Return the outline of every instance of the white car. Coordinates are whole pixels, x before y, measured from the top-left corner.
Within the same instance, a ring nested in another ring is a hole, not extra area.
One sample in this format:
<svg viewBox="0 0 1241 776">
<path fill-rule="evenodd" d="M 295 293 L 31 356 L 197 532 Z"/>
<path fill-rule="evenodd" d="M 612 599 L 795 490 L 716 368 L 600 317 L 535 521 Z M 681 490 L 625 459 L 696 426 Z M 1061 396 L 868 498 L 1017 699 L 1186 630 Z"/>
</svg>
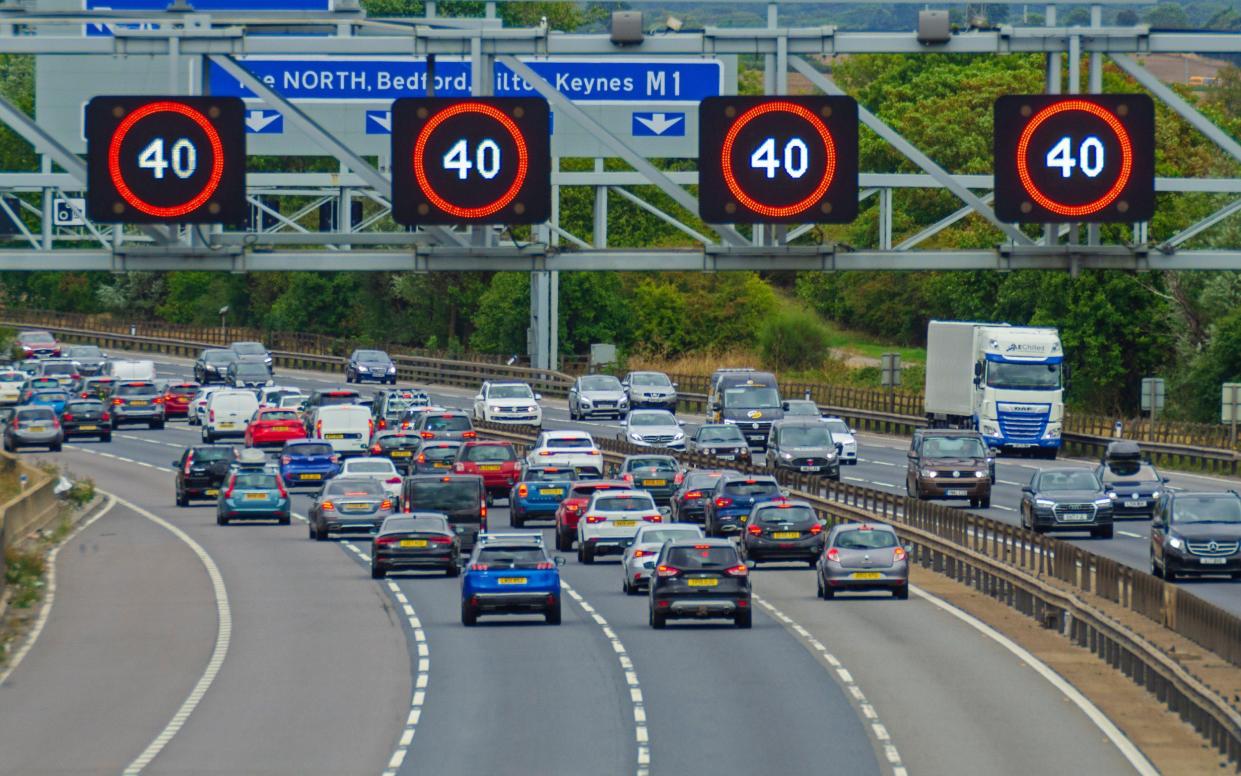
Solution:
<svg viewBox="0 0 1241 776">
<path fill-rule="evenodd" d="M 275 408 L 283 407 L 283 398 L 288 397 L 296 397 L 298 402 L 304 401 L 306 397 L 301 389 L 293 386 L 272 386 L 264 386 L 258 393 L 260 406 Z"/>
<path fill-rule="evenodd" d="M 290 409 L 299 410 L 304 402 L 306 397 L 300 394 L 286 395 L 280 397 L 278 407 L 282 409 Z"/>
<path fill-rule="evenodd" d="M 858 444 L 853 430 L 844 419 L 836 417 L 826 417 L 822 419 L 827 425 L 832 435 L 833 441 L 841 445 L 840 459 L 842 464 L 856 465 L 858 461 Z"/>
<path fill-rule="evenodd" d="M 474 397 L 473 416 L 476 421 L 532 426 L 539 427 L 542 423 L 541 395 L 534 392 L 528 384 L 514 381 L 487 381 L 482 384 L 478 394 Z"/>
<path fill-rule="evenodd" d="M 645 524 L 638 528 L 631 545 L 625 550 L 620 567 L 622 575 L 622 590 L 628 594 L 636 595 L 648 586 L 655 565 L 655 561 L 664 543 L 675 540 L 691 540 L 705 538 L 702 529 L 696 525 L 680 523 L 665 524 Z"/>
<path fill-rule="evenodd" d="M 528 466 L 550 466 L 574 469 L 592 469 L 601 476 L 604 467 L 603 456 L 590 434 L 586 432 L 573 430 L 558 430 L 554 431 L 541 431 L 529 451 L 526 460 Z"/>
<path fill-rule="evenodd" d="M 402 488 L 402 477 L 391 460 L 383 457 L 360 457 L 345 459 L 338 477 L 353 479 L 362 478 L 375 480 L 383 487 L 388 496 L 394 499 L 400 499 Z"/>
<path fill-rule="evenodd" d="M 668 448 L 676 450 L 685 450 L 686 437 L 679 421 L 673 414 L 665 410 L 633 410 L 625 417 L 619 439 L 638 446 Z"/>
<path fill-rule="evenodd" d="M 639 528 L 649 523 L 662 523 L 664 519 L 649 492 L 641 490 L 609 490 L 596 491 L 583 511 L 577 527 L 578 558 L 582 563 L 591 564 L 600 555 L 621 555 L 632 542 Z"/>
<path fill-rule="evenodd" d="M 7 370 L 0 373 L 0 404 L 17 404 L 20 400 L 23 386 L 27 378 L 26 373 L 16 370 Z"/>
<path fill-rule="evenodd" d="M 225 388 L 225 386 L 202 386 L 192 398 L 188 406 L 187 415 L 187 421 L 189 425 L 201 425 L 206 417 L 207 413 L 207 404 L 212 394 Z"/>
</svg>

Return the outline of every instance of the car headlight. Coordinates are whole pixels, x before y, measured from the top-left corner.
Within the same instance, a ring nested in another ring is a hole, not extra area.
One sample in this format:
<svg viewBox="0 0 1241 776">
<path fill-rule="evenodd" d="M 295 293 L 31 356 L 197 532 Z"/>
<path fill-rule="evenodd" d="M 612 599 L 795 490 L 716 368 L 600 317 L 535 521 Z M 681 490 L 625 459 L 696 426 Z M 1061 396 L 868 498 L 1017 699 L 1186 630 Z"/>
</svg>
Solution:
<svg viewBox="0 0 1241 776">
<path fill-rule="evenodd" d="M 396 366 L 393 364 L 387 367 L 387 372 L 391 374 L 396 372 Z"/>
<path fill-rule="evenodd" d="M 588 398 L 584 397 L 580 397 L 578 402 L 582 405 L 587 406 L 592 406 L 592 401 Z"/>
<path fill-rule="evenodd" d="M 937 477 L 937 472 L 929 469 L 921 469 L 921 476 L 928 478 L 933 479 Z"/>
<path fill-rule="evenodd" d="M 685 439 L 685 434 L 682 432 L 677 432 L 674 436 L 674 441 L 679 441 Z"/>
<path fill-rule="evenodd" d="M 1095 507 L 1107 507 L 1111 506 L 1111 501 L 1108 497 L 1094 500 Z"/>
<path fill-rule="evenodd" d="M 1152 492 L 1151 497 L 1153 499 L 1158 499 L 1160 496 L 1160 491 L 1157 490 Z"/>
<path fill-rule="evenodd" d="M 1167 545 L 1176 550 L 1180 550 L 1184 549 L 1184 541 L 1179 537 L 1171 535 L 1167 537 Z"/>
<path fill-rule="evenodd" d="M 619 400 L 618 406 L 627 406 L 628 404 L 628 399 L 623 397 Z"/>
<path fill-rule="evenodd" d="M 537 412 L 539 408 L 536 404 L 532 406 L 524 407 L 524 411 L 529 412 Z"/>
<path fill-rule="evenodd" d="M 265 363 L 269 366 L 271 365 L 273 361 L 272 357 L 269 355 L 264 357 Z"/>
<path fill-rule="evenodd" d="M 488 408 L 491 413 L 498 413 L 502 411 L 502 407 L 493 405 Z"/>
<path fill-rule="evenodd" d="M 1054 507 L 1056 503 L 1052 500 L 1039 498 L 1035 502 L 1037 507 L 1041 508 L 1045 508 L 1049 509 Z"/>
<path fill-rule="evenodd" d="M 1113 491 L 1108 491 L 1107 494 L 1109 501 L 1114 500 L 1118 498 L 1117 494 Z"/>
<path fill-rule="evenodd" d="M 356 370 L 359 371 L 369 371 L 368 367 L 362 364 L 358 364 L 357 366 L 356 364 Z"/>
<path fill-rule="evenodd" d="M 791 453 L 784 452 L 782 453 L 781 454 L 781 458 L 785 460 L 792 460 L 793 456 Z"/>
<path fill-rule="evenodd" d="M 631 439 L 641 442 L 642 440 L 641 435 L 635 432 L 631 432 L 629 435 Z"/>
<path fill-rule="evenodd" d="M 985 470 L 976 470 L 973 475 L 977 478 L 984 478 L 989 477 L 989 472 Z"/>
<path fill-rule="evenodd" d="M 834 461 L 837 456 L 838 455 L 834 452 L 831 452 L 827 453 L 826 458 L 829 462 Z"/>
</svg>

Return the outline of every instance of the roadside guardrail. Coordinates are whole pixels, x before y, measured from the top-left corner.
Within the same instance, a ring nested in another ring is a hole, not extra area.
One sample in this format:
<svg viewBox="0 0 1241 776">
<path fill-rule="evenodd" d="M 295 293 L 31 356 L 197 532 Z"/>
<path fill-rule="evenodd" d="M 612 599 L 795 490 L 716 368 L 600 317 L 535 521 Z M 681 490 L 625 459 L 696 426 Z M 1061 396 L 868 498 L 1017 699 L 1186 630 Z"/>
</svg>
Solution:
<svg viewBox="0 0 1241 776">
<path fill-rule="evenodd" d="M 7 473 L 16 472 L 26 475 L 28 479 L 23 489 L 0 507 L 0 601 L 4 598 L 6 577 L 5 550 L 16 545 L 32 533 L 47 526 L 59 513 L 61 503 L 55 495 L 56 478 L 41 470 L 21 462 L 17 456 L 0 451 L 0 471 Z"/>
<path fill-rule="evenodd" d="M 1057 631 L 1144 687 L 1234 763 L 1241 762 L 1241 711 L 1157 646 L 1110 615 L 1090 598 L 1097 597 L 1139 614 L 1213 652 L 1234 666 L 1241 666 L 1241 619 L 1149 574 L 1054 538 L 960 510 L 801 473 L 777 472 L 756 465 L 722 461 L 708 456 L 667 451 L 688 465 L 703 468 L 735 468 L 744 472 L 774 475 L 796 497 L 809 501 L 829 524 L 873 520 L 891 524 L 914 549 L 910 558 L 922 567 L 953 578 Z M 618 464 L 625 455 L 651 453 L 651 448 L 635 446 L 621 440 L 596 439 L 607 464 Z M 478 429 L 526 447 L 534 438 L 534 433 L 506 425 L 478 422 Z"/>
</svg>

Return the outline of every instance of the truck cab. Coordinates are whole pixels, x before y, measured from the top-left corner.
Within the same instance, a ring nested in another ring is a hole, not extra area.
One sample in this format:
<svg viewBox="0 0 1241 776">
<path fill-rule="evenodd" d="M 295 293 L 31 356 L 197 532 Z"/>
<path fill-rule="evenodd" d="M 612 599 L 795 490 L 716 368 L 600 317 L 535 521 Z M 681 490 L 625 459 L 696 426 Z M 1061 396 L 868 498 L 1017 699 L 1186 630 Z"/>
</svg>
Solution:
<svg viewBox="0 0 1241 776">
<path fill-rule="evenodd" d="M 760 372 L 747 368 L 727 368 L 718 370 L 712 375 L 708 398 L 708 422 L 738 425 L 752 450 L 765 451 L 772 424 L 785 416 L 775 375 L 767 372 Z"/>
</svg>

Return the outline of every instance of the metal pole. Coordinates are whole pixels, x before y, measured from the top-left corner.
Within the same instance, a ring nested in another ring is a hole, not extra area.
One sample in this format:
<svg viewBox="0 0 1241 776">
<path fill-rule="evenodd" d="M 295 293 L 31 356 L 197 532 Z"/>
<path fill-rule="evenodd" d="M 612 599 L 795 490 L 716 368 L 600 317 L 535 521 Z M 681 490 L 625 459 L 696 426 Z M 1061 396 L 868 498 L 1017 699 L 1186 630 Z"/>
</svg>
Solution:
<svg viewBox="0 0 1241 776">
<path fill-rule="evenodd" d="M 43 250 L 48 251 L 53 250 L 54 203 L 53 192 L 50 187 L 45 186 L 42 190 L 42 207 L 41 242 Z M 40 155 L 42 173 L 47 174 L 52 172 L 52 166 L 50 158 L 46 155 Z"/>
<path fill-rule="evenodd" d="M 608 215 L 608 187 L 604 185 L 594 186 L 595 192 L 593 215 L 593 246 L 598 249 L 607 247 Z M 594 164 L 595 172 L 604 172 L 604 159 L 596 158 Z"/>
<path fill-rule="evenodd" d="M 1059 94 L 1061 90 L 1061 61 L 1059 51 L 1046 54 L 1046 94 Z M 1044 245 L 1054 245 L 1059 242 L 1058 233 L 1058 226 L 1054 224 L 1045 224 L 1043 241 Z M 1045 24 L 1049 27 L 1054 27 L 1056 23 L 1056 5 L 1047 5 L 1046 9 Z"/>
<path fill-rule="evenodd" d="M 1096 52 L 1091 52 L 1089 62 L 1089 76 L 1088 91 L 1093 94 L 1102 93 L 1102 72 L 1103 54 Z M 1100 225 L 1091 223 L 1087 228 L 1087 245 L 1100 245 Z M 1091 6 L 1091 28 L 1097 28 L 1102 26 L 1102 7 L 1096 4 Z"/>
</svg>

